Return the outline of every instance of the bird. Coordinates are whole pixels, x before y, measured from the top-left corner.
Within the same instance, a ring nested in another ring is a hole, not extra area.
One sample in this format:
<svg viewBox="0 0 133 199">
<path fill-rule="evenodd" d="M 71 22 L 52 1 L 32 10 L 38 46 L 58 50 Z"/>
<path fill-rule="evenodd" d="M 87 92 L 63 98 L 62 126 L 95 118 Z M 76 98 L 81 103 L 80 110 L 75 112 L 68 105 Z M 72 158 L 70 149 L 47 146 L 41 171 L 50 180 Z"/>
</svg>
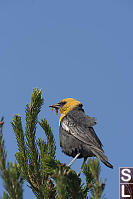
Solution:
<svg viewBox="0 0 133 199">
<path fill-rule="evenodd" d="M 97 121 L 95 117 L 91 117 L 85 114 L 85 112 L 83 108 L 83 104 L 75 99 L 71 98 L 67 98 L 62 100 L 54 105 L 50 105 L 49 107 L 53 108 L 57 111 L 55 112 L 58 113 L 58 109 L 61 114 L 59 121 L 60 142 L 60 147 L 61 145 L 62 150 L 66 155 L 74 157 L 73 158 L 71 162 L 70 162 L 68 166 L 70 167 L 76 159 L 84 158 L 84 160 L 80 170 L 79 175 L 80 175 L 82 169 L 88 157 L 97 157 L 108 167 L 113 169 L 113 165 L 109 162 L 107 157 L 104 152 L 102 143 L 98 137 L 95 132 L 94 127 L 97 123 Z"/>
</svg>

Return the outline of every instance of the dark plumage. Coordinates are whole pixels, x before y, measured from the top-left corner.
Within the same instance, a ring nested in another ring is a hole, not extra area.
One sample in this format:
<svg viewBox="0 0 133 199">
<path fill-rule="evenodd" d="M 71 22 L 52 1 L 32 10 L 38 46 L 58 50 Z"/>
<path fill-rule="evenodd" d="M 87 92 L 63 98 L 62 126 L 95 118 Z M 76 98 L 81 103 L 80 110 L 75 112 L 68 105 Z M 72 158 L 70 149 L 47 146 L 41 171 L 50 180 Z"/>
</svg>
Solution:
<svg viewBox="0 0 133 199">
<path fill-rule="evenodd" d="M 58 108 L 61 113 L 60 124 L 59 122 L 60 128 L 60 146 L 62 147 L 62 151 L 66 154 L 73 157 L 78 156 L 75 158 L 84 158 L 84 162 L 88 157 L 96 156 L 100 158 L 103 163 L 107 166 L 111 168 L 113 168 L 113 167 L 108 161 L 108 159 L 104 153 L 103 149 L 102 148 L 102 144 L 95 132 L 93 128 L 93 127 L 96 123 L 96 119 L 94 117 L 90 117 L 85 114 L 81 103 L 71 98 L 67 98 L 58 103 L 59 104 L 52 105 L 52 107 L 57 109 Z"/>
</svg>

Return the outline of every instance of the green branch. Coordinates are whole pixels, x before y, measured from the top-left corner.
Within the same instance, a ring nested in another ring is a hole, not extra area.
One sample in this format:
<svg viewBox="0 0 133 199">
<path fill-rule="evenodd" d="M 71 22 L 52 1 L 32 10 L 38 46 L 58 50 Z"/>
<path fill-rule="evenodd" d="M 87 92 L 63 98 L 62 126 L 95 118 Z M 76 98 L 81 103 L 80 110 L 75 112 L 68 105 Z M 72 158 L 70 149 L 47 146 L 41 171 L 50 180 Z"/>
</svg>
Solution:
<svg viewBox="0 0 133 199">
<path fill-rule="evenodd" d="M 96 157 L 96 159 L 92 158 L 94 159 L 89 159 L 85 165 L 84 164 L 83 172 L 86 178 L 86 186 L 84 187 L 84 191 L 86 192 L 90 191 L 91 195 L 89 198 L 90 199 L 100 199 L 102 196 L 105 186 L 105 182 L 103 181 L 101 181 L 100 176 L 100 172 L 101 168 L 100 167 L 99 161 Z"/>
<path fill-rule="evenodd" d="M 6 159 L 7 156 L 5 150 L 5 146 L 3 138 L 3 122 L 2 124 L 3 119 L 3 117 L 0 123 L 0 169 L 1 177 L 3 178 L 5 190 L 8 192 L 4 192 L 3 197 L 4 198 L 18 199 L 22 199 L 23 195 L 23 191 L 22 187 L 23 183 L 23 179 L 21 178 L 20 173 L 18 167 L 19 166 L 15 163 L 8 163 Z"/>
<path fill-rule="evenodd" d="M 23 199 L 23 191 L 22 187 L 23 183 L 23 180 L 27 181 L 28 185 L 32 190 L 35 195 L 37 199 L 101 199 L 104 190 L 105 184 L 100 178 L 100 167 L 98 159 L 89 159 L 87 163 L 84 165 L 83 172 L 85 176 L 86 180 L 85 184 L 82 184 L 82 181 L 75 171 L 65 165 L 65 164 L 58 161 L 55 154 L 56 150 L 55 140 L 51 129 L 46 119 L 42 119 L 39 123 L 38 119 L 38 115 L 41 109 L 43 102 L 42 94 L 42 90 L 37 89 L 33 89 L 30 105 L 27 104 L 25 109 L 26 115 L 26 126 L 25 131 L 23 130 L 22 123 L 20 115 L 15 114 L 11 123 L 16 137 L 18 147 L 18 151 L 16 154 L 17 163 L 8 163 L 6 159 L 6 155 L 3 137 L 2 131 L 3 127 L 3 118 L 0 122 L 0 167 L 1 175 L 4 181 L 5 187 L 5 191 L 3 194 L 3 199 Z M 39 138 L 37 141 L 36 136 L 36 132 L 38 123 L 46 134 L 44 139 Z"/>
<path fill-rule="evenodd" d="M 47 146 L 48 150 L 47 153 L 48 153 L 53 157 L 55 157 L 55 153 L 56 149 L 54 137 L 50 127 L 48 123 L 47 122 L 46 118 L 43 120 L 42 118 L 41 122 L 39 122 L 40 125 L 43 129 L 47 138 Z"/>
</svg>

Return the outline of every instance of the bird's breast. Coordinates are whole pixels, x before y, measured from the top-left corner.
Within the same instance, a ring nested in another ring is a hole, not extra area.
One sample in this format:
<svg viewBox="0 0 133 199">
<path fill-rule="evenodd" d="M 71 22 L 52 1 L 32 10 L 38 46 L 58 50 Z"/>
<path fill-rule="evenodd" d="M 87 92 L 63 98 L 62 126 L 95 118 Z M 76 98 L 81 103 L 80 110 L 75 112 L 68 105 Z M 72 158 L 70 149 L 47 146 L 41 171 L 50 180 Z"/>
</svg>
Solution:
<svg viewBox="0 0 133 199">
<path fill-rule="evenodd" d="M 66 155 L 74 157 L 79 153 L 82 154 L 77 158 L 88 157 L 93 155 L 91 151 L 89 150 L 88 146 L 76 138 L 67 131 L 63 129 L 61 125 L 60 128 L 60 145 L 62 149 L 62 150 Z"/>
</svg>

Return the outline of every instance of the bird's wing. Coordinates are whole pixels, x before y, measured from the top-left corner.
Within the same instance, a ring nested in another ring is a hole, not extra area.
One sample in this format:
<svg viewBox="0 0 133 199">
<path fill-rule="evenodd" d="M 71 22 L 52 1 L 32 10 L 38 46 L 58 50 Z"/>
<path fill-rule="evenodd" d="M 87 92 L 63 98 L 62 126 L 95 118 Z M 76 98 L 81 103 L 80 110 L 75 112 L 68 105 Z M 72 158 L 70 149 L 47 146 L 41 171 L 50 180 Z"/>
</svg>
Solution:
<svg viewBox="0 0 133 199">
<path fill-rule="evenodd" d="M 66 115 L 70 116 L 71 116 L 71 117 L 75 122 L 84 126 L 85 127 L 91 127 L 97 124 L 97 121 L 95 117 L 91 117 L 85 114 L 84 109 L 83 111 L 82 107 L 77 107 L 71 111 Z"/>
<path fill-rule="evenodd" d="M 97 124 L 97 121 L 95 117 L 91 117 L 86 115 L 86 119 L 85 117 L 86 123 L 88 122 L 89 126 L 93 126 Z"/>
<path fill-rule="evenodd" d="M 69 133 L 79 140 L 88 145 L 99 150 L 99 149 L 103 151 L 102 148 L 102 144 L 98 137 L 97 136 L 93 128 L 92 127 L 86 128 L 82 125 L 81 126 L 78 122 L 77 124 L 70 115 L 67 115 L 62 119 L 61 124 L 62 128 L 68 133 Z"/>
</svg>

